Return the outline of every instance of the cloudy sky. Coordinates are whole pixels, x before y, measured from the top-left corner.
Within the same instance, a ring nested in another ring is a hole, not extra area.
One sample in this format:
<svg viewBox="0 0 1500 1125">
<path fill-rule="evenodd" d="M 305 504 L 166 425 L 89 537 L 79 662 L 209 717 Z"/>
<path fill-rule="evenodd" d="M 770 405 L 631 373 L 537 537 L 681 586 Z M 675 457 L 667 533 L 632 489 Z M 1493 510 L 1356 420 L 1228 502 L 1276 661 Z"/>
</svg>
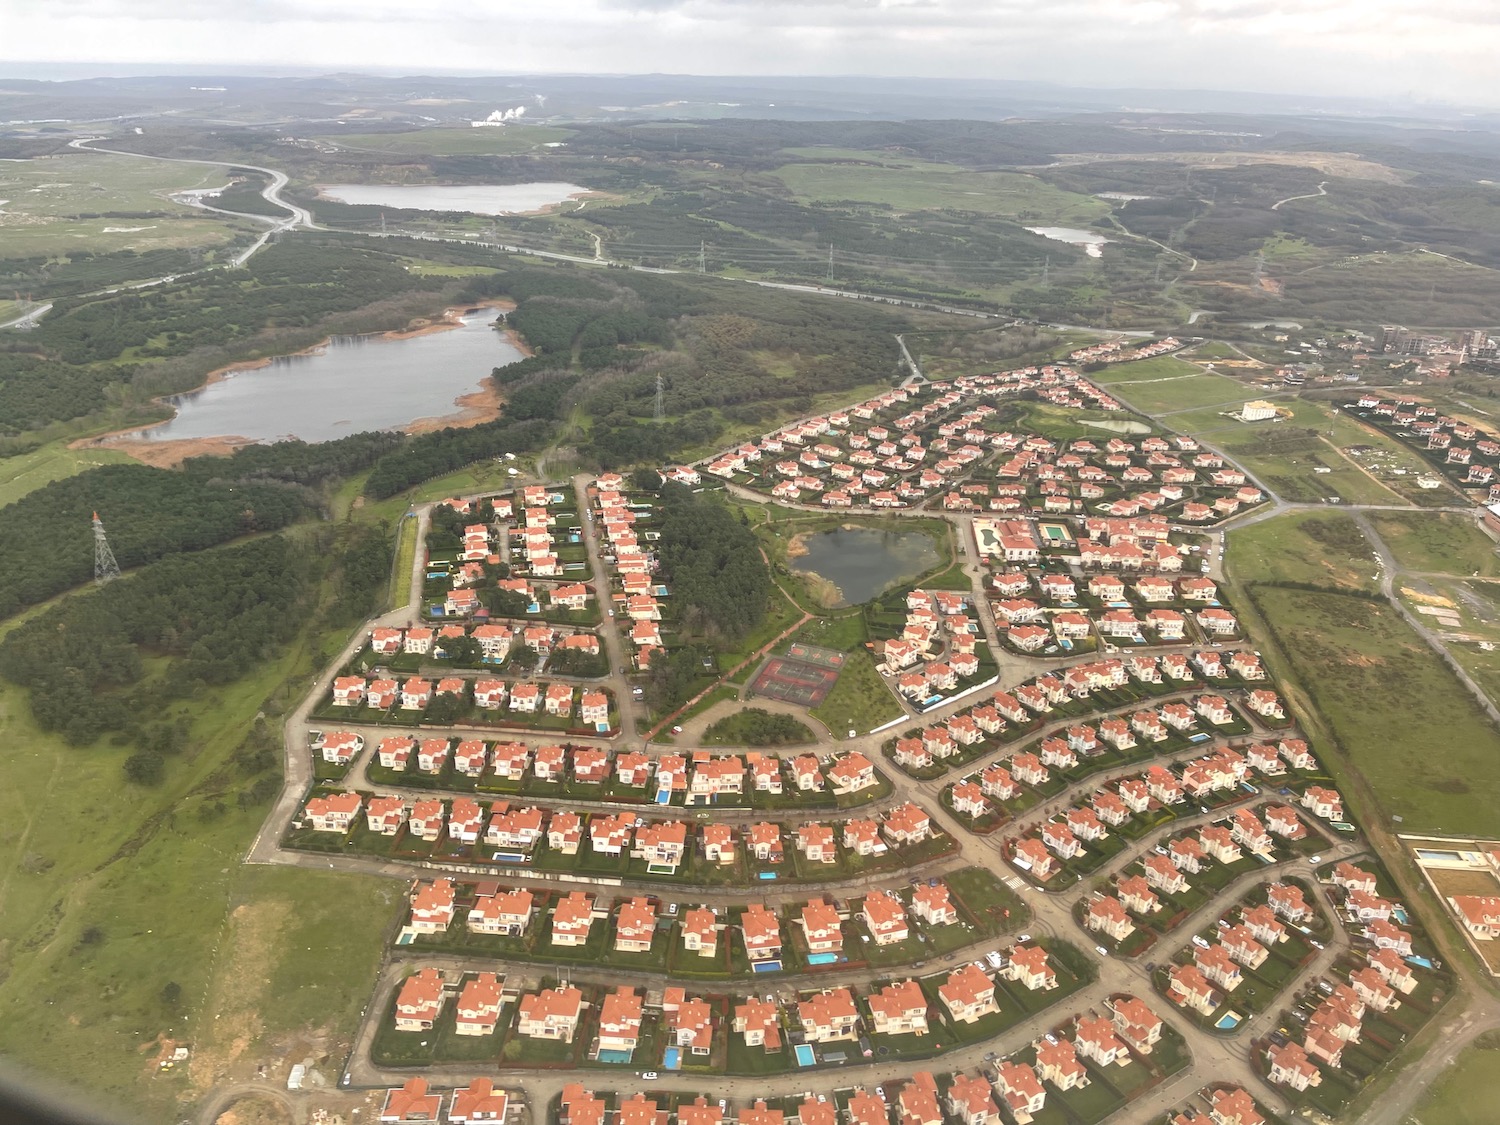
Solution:
<svg viewBox="0 0 1500 1125">
<path fill-rule="evenodd" d="M 447 5 L 379 0 L 0 0 L 0 55 L 24 63 L 64 62 L 274 65 L 342 69 L 451 70 L 494 73 L 862 74 L 1055 80 L 1069 85 L 1175 87 L 1412 97 L 1500 105 L 1494 60 L 1500 57 L 1500 3 L 1495 0 L 554 0 Z"/>
</svg>

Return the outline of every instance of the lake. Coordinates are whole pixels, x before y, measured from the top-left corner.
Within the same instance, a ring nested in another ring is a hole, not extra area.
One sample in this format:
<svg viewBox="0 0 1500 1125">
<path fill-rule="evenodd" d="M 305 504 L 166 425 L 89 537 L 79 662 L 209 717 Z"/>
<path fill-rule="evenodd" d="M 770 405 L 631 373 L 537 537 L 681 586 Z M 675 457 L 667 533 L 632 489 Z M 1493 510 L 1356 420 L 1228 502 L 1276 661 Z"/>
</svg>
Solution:
<svg viewBox="0 0 1500 1125">
<path fill-rule="evenodd" d="M 264 441 L 295 437 L 311 442 L 330 440 L 363 431 L 401 428 L 417 420 L 454 414 L 458 398 L 478 391 L 493 368 L 522 359 L 524 354 L 503 334 L 492 329 L 496 313 L 487 309 L 462 317 L 458 328 L 401 338 L 376 335 L 335 337 L 317 353 L 278 357 L 265 366 L 233 372 L 201 389 L 165 400 L 179 411 L 172 420 L 129 436 L 149 440 L 176 440 L 228 436 Z"/>
<path fill-rule="evenodd" d="M 795 573 L 816 575 L 835 586 L 838 599 L 830 604 L 833 609 L 869 601 L 891 586 L 913 579 L 941 564 L 942 557 L 930 536 L 919 532 L 896 532 L 850 527 L 807 535 L 799 539 L 806 553 L 791 560 L 790 567 Z"/>
<path fill-rule="evenodd" d="M 1114 241 L 1097 232 L 1083 229 L 1053 226 L 1041 226 L 1039 227 L 1025 227 L 1028 231 L 1046 238 L 1082 247 L 1088 256 L 1096 258 L 1102 257 L 1102 245 Z"/>
<path fill-rule="evenodd" d="M 534 212 L 588 193 L 590 189 L 568 182 L 533 182 L 507 185 L 423 185 L 341 184 L 319 185 L 320 197 L 353 205 L 369 205 L 437 212 L 464 212 L 485 215 L 502 215 Z"/>
</svg>

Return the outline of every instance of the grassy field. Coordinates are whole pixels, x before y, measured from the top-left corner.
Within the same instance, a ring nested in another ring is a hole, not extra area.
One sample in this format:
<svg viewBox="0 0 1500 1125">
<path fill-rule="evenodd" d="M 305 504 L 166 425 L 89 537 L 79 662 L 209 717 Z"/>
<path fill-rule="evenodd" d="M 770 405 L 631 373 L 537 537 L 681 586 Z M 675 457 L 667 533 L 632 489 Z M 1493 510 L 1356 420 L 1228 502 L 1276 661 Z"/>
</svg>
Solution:
<svg viewBox="0 0 1500 1125">
<path fill-rule="evenodd" d="M 1246 401 L 1258 397 L 1241 383 L 1223 376 L 1204 374 L 1194 368 L 1195 374 L 1176 377 L 1152 376 L 1139 383 L 1118 381 L 1110 385 L 1111 393 L 1138 410 L 1154 415 L 1214 407 L 1226 412 L 1235 410 Z M 1193 367 L 1180 361 L 1175 361 L 1185 367 Z"/>
<path fill-rule="evenodd" d="M 390 606 L 394 608 L 406 606 L 410 602 L 413 570 L 416 555 L 419 520 L 414 518 L 402 518 L 394 565 Z"/>
<path fill-rule="evenodd" d="M 1205 408 L 1172 415 L 1172 427 L 1218 445 L 1287 500 L 1313 503 L 1334 496 L 1351 503 L 1395 503 L 1403 501 L 1430 506 L 1459 502 L 1452 489 L 1425 490 L 1416 485 L 1416 478 L 1428 470 L 1420 458 L 1376 429 L 1367 427 L 1345 413 L 1334 413 L 1325 403 L 1287 396 L 1273 399 L 1280 410 L 1290 415 L 1279 422 L 1247 425 L 1226 417 L 1221 409 Z M 1292 428 L 1316 430 L 1317 436 L 1278 450 Z M 1315 472 L 1319 467 L 1330 469 L 1327 473 Z"/>
<path fill-rule="evenodd" d="M 573 135 L 573 130 L 545 126 L 511 125 L 498 128 L 436 128 L 394 133 L 349 134 L 319 138 L 328 143 L 343 148 L 409 155 L 479 155 L 529 152 L 550 143 L 563 142 Z"/>
<path fill-rule="evenodd" d="M 1494 809 L 1500 800 L 1500 777 L 1492 768 L 1500 749 L 1500 737 L 1453 675 L 1388 605 L 1346 595 L 1262 587 L 1256 593 L 1257 608 L 1274 623 L 1280 645 L 1346 756 L 1334 769 L 1357 769 L 1370 784 L 1386 813 L 1402 815 L 1406 832 L 1483 833 L 1494 831 Z"/>
<path fill-rule="evenodd" d="M 865 649 L 859 649 L 850 653 L 835 685 L 823 702 L 809 712 L 839 738 L 845 737 L 851 728 L 863 734 L 901 716 L 904 712 L 874 667 L 873 659 Z"/>
<path fill-rule="evenodd" d="M 1174 355 L 1162 355 L 1123 363 L 1111 364 L 1099 370 L 1088 373 L 1087 378 L 1101 385 L 1126 384 L 1178 378 L 1204 374 L 1200 366 L 1178 358 Z"/>
<path fill-rule="evenodd" d="M 46 484 L 104 464 L 125 463 L 133 460 L 122 452 L 103 448 L 72 450 L 62 441 L 54 441 L 42 446 L 33 452 L 0 460 L 0 507 L 12 503 Z"/>
<path fill-rule="evenodd" d="M 1500 1064 L 1493 1043 L 1468 1047 L 1464 1050 L 1450 1069 L 1432 1085 L 1413 1111 L 1406 1117 L 1404 1125 L 1488 1125 L 1495 1120 L 1495 1107 L 1500 1104 Z"/>
<path fill-rule="evenodd" d="M 1066 192 L 1025 174 L 1002 172 L 978 172 L 952 165 L 892 160 L 884 153 L 839 153 L 835 158 L 850 159 L 850 163 L 790 163 L 774 172 L 799 198 L 811 201 L 853 201 L 886 205 L 902 211 L 949 209 L 1013 217 L 1027 222 L 1085 224 L 1108 213 L 1109 205 L 1092 197 Z"/>
<path fill-rule="evenodd" d="M 1331 508 L 1328 512 L 1305 512 L 1286 515 L 1229 532 L 1228 562 L 1231 575 L 1240 583 L 1299 582 L 1372 592 L 1377 589 L 1376 568 L 1368 542 L 1350 515 Z"/>
<path fill-rule="evenodd" d="M 8 201 L 0 218 L 0 236 L 8 256 L 61 255 L 84 249 L 94 253 L 219 245 L 229 240 L 233 229 L 224 221 L 169 199 L 171 193 L 189 189 L 223 187 L 228 181 L 226 168 L 80 152 L 0 164 L 0 197 Z M 109 212 L 141 213 L 141 217 L 78 217 Z"/>
<path fill-rule="evenodd" d="M 104 745 L 79 750 L 36 728 L 21 690 L 0 687 L 0 763 L 8 783 L 0 792 L 5 837 L 0 842 L 0 984 L 0 1056 L 39 1073 L 88 1074 L 93 1098 L 137 1110 L 150 1120 L 177 1119 L 177 1098 L 196 1096 L 257 1042 L 300 1033 L 348 1036 L 378 959 L 383 928 L 396 906 L 400 892 L 377 880 L 291 869 L 249 869 L 239 862 L 266 815 L 264 803 L 239 804 L 240 773 L 228 762 L 256 712 L 281 683 L 310 674 L 323 640 L 307 639 L 238 684 L 209 691 L 173 709 L 193 721 L 189 750 L 168 762 L 167 780 L 160 788 L 122 791 L 121 764 L 129 749 Z M 147 1082 L 152 1045 L 161 1034 L 193 1042 L 193 1064 Z"/>
<path fill-rule="evenodd" d="M 1468 518 L 1453 513 L 1371 512 L 1369 517 L 1377 532 L 1392 552 L 1399 567 L 1409 570 L 1465 576 L 1492 577 L 1500 575 L 1500 558 L 1496 555 L 1494 542 Z"/>
</svg>

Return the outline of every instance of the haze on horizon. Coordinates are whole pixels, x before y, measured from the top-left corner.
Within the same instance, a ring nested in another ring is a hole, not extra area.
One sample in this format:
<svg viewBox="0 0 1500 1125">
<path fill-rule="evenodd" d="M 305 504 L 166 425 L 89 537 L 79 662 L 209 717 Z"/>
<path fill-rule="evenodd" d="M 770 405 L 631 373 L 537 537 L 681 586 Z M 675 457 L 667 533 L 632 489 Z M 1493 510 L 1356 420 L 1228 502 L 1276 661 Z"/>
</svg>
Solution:
<svg viewBox="0 0 1500 1125">
<path fill-rule="evenodd" d="M 102 74 L 142 68 L 211 70 L 214 66 L 514 74 L 848 75 L 1036 80 L 1081 87 L 1226 90 L 1382 98 L 1500 107 L 1492 60 L 1500 55 L 1500 5 L 1488 0 L 1231 0 L 739 0 L 568 0 L 502 9 L 438 10 L 395 0 L 252 0 L 229 6 L 212 0 L 0 0 L 0 51 L 22 64 L 98 64 Z"/>
</svg>

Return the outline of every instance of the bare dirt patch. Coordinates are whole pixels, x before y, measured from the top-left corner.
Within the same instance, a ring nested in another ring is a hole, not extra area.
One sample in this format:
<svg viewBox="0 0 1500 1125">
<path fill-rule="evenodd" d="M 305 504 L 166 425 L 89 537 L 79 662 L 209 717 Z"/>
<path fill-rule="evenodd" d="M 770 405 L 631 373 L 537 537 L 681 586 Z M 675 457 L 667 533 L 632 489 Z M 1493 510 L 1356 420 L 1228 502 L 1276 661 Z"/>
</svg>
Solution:
<svg viewBox="0 0 1500 1125">
<path fill-rule="evenodd" d="M 1443 896 L 1473 895 L 1490 896 L 1500 894 L 1500 882 L 1491 872 L 1480 870 L 1462 870 L 1428 867 L 1426 871 L 1432 882 Z"/>
<path fill-rule="evenodd" d="M 289 1110 L 279 1103 L 270 1099 L 250 1096 L 236 1100 L 216 1118 L 215 1125 L 292 1125 L 293 1117 Z"/>
<path fill-rule="evenodd" d="M 285 901 L 242 903 L 231 912 L 215 961 L 213 978 L 202 1011 L 212 1017 L 206 1019 L 192 1061 L 190 1076 L 195 1093 L 201 1094 L 225 1078 L 259 1036 L 264 1026 L 259 1012 L 263 1004 L 275 1001 L 264 994 L 277 960 L 281 934 L 290 920 L 291 908 Z"/>
</svg>

